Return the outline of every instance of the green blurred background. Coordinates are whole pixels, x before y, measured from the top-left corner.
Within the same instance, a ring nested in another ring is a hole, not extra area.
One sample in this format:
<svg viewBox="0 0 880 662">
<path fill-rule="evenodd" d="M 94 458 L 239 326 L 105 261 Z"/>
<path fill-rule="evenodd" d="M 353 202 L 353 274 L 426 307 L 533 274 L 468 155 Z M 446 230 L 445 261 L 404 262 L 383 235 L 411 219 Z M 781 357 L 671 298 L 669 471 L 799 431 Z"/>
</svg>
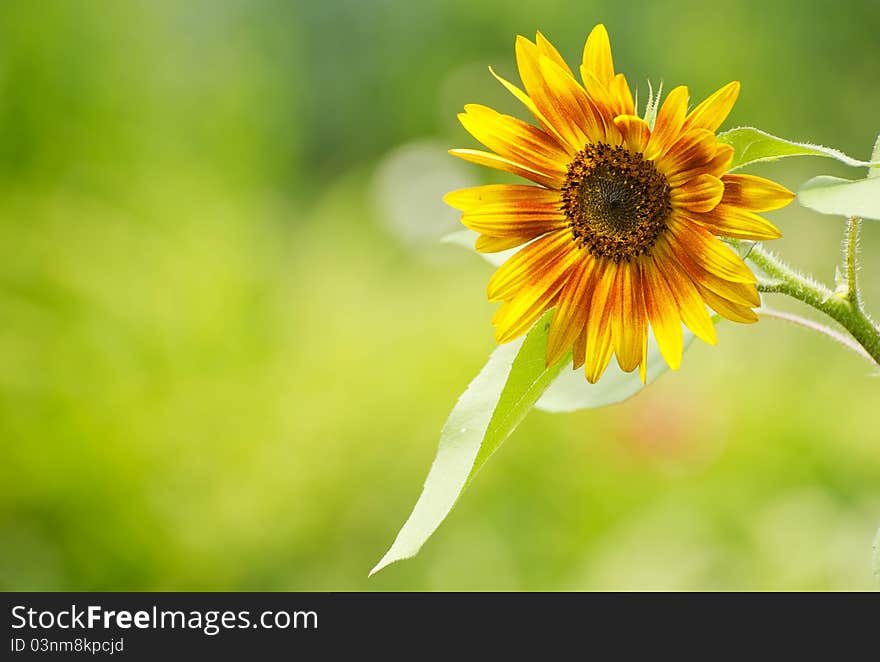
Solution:
<svg viewBox="0 0 880 662">
<path fill-rule="evenodd" d="M 448 411 L 493 347 L 490 306 L 483 297 L 490 266 L 459 248 L 437 242 L 458 220 L 438 199 L 449 189 L 483 181 L 487 173 L 446 156 L 446 147 L 475 145 L 454 119 L 463 104 L 476 101 L 520 112 L 485 69 L 490 64 L 515 79 L 513 35 L 541 30 L 575 63 L 587 33 L 600 20 L 609 27 L 617 66 L 645 91 L 644 80 L 689 84 L 695 100 L 733 79 L 742 80 L 744 93 L 727 126 L 753 124 L 780 135 L 832 145 L 865 159 L 880 128 L 880 3 L 866 2 L 586 2 L 277 0 L 100 2 L 84 1 L 0 4 L 0 588 L 37 590 L 827 589 L 872 589 L 871 542 L 880 522 L 880 383 L 861 360 L 821 337 L 771 319 L 751 327 L 723 324 L 717 348 L 694 344 L 681 368 L 626 404 L 569 415 L 530 414 L 418 557 L 366 578 L 414 505 Z M 827 281 L 837 259 L 843 222 L 793 206 L 771 216 L 787 235 L 776 246 Z M 863 276 L 869 308 L 880 313 L 880 225 L 867 225 Z M 816 173 L 859 175 L 808 158 L 754 169 L 794 186 Z"/>
</svg>

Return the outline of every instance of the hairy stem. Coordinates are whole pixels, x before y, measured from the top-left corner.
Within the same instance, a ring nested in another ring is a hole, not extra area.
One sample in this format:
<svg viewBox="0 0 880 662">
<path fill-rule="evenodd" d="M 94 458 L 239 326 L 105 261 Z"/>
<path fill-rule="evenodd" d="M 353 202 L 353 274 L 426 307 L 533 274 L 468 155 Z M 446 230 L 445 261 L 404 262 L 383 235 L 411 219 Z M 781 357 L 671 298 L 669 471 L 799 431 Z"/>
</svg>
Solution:
<svg viewBox="0 0 880 662">
<path fill-rule="evenodd" d="M 858 301 L 858 295 L 851 299 L 848 292 L 843 296 L 837 295 L 825 286 L 802 274 L 786 264 L 774 254 L 758 244 L 750 249 L 748 259 L 761 269 L 772 280 L 759 282 L 758 287 L 759 291 L 767 293 L 781 293 L 796 299 L 816 309 L 838 322 L 868 354 L 876 364 L 880 365 L 880 329 L 854 301 Z M 852 241 L 853 259 L 853 275 L 855 272 L 855 245 L 857 241 Z M 858 229 L 854 235 L 857 240 Z"/>
<path fill-rule="evenodd" d="M 847 228 L 844 241 L 844 265 L 847 288 L 846 296 L 853 307 L 857 310 L 862 310 L 862 304 L 860 298 L 857 279 L 858 264 L 857 253 L 859 246 L 859 237 L 861 226 L 861 219 L 853 217 L 848 219 L 847 224 Z"/>
</svg>

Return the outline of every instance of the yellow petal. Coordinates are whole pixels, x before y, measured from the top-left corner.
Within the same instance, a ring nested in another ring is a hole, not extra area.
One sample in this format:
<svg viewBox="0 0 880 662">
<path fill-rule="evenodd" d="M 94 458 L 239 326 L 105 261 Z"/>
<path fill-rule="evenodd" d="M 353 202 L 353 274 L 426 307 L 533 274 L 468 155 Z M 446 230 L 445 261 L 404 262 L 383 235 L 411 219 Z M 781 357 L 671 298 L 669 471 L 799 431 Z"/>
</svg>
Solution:
<svg viewBox="0 0 880 662">
<path fill-rule="evenodd" d="M 715 156 L 716 148 L 715 134 L 707 130 L 699 129 L 685 132 L 663 156 L 657 159 L 657 166 L 666 176 L 671 187 L 676 187 L 697 176 L 702 173 Z"/>
<path fill-rule="evenodd" d="M 523 164 L 517 163 L 493 153 L 469 149 L 451 149 L 449 153 L 470 162 L 511 173 L 525 178 L 553 189 L 557 189 L 562 185 L 555 175 L 533 169 Z"/>
<path fill-rule="evenodd" d="M 621 132 L 624 145 L 633 152 L 643 152 L 646 145 L 650 137 L 650 131 L 645 121 L 640 117 L 633 115 L 621 115 L 614 118 L 614 123 Z"/>
<path fill-rule="evenodd" d="M 568 220 L 558 203 L 531 204 L 527 206 L 522 203 L 498 203 L 490 205 L 485 205 L 462 214 L 461 222 L 464 226 L 479 233 L 498 237 L 513 236 L 537 236 L 546 232 L 568 226 Z"/>
<path fill-rule="evenodd" d="M 758 321 L 758 315 L 749 307 L 737 304 L 726 299 L 698 284 L 697 284 L 699 291 L 708 305 L 719 314 L 732 321 L 742 323 L 754 323 Z"/>
<path fill-rule="evenodd" d="M 584 366 L 586 379 L 592 384 L 596 383 L 604 372 L 608 365 L 613 351 L 611 336 L 611 330 L 606 321 L 605 325 L 598 328 L 598 335 L 596 340 L 592 347 L 588 344 L 585 351 L 585 361 Z M 588 329 L 588 337 L 594 321 L 588 321 L 587 325 Z"/>
<path fill-rule="evenodd" d="M 540 317 L 556 303 L 557 296 L 570 277 L 572 269 L 581 256 L 581 251 L 572 243 L 540 273 L 532 273 L 525 284 L 515 293 L 512 299 L 498 311 L 493 319 L 496 329 L 496 338 L 499 343 L 505 343 L 518 337 L 529 330 Z"/>
<path fill-rule="evenodd" d="M 681 241 L 683 233 L 670 232 L 666 236 L 666 240 L 681 267 L 685 270 L 693 282 L 741 305 L 758 306 L 760 302 L 753 277 L 738 256 L 724 264 L 713 260 L 703 252 L 690 244 L 685 244 Z M 722 271 L 733 274 L 737 280 L 729 280 L 718 273 Z M 735 260 L 740 261 L 743 270 L 735 270 Z M 714 257 L 720 258 L 722 254 L 719 250 Z"/>
<path fill-rule="evenodd" d="M 518 290 L 535 274 L 544 272 L 550 263 L 559 258 L 573 243 L 571 232 L 567 229 L 549 233 L 537 239 L 513 255 L 503 264 L 496 271 L 490 279 L 487 288 L 487 296 L 490 301 L 498 301 L 512 298 Z"/>
<path fill-rule="evenodd" d="M 704 227 L 715 235 L 748 240 L 766 240 L 780 238 L 781 234 L 778 228 L 762 217 L 756 214 L 722 202 L 708 213 L 685 214 L 687 218 Z"/>
<path fill-rule="evenodd" d="M 674 208 L 689 210 L 695 212 L 707 212 L 716 207 L 723 197 L 724 186 L 721 180 L 713 175 L 701 174 L 689 181 L 672 189 L 670 199 Z"/>
<path fill-rule="evenodd" d="M 613 97 L 609 89 L 596 78 L 593 74 L 588 72 L 586 76 L 588 86 L 586 92 L 587 97 L 591 100 L 591 106 L 602 121 L 607 129 L 613 127 L 613 119 L 619 114 L 616 109 L 621 105 L 619 100 Z"/>
<path fill-rule="evenodd" d="M 786 188 L 774 182 L 757 176 L 741 174 L 728 174 L 721 177 L 725 187 L 723 202 L 732 205 L 751 211 L 760 212 L 778 209 L 785 206 L 795 198 L 794 194 Z"/>
<path fill-rule="evenodd" d="M 696 264 L 690 257 L 677 251 L 676 255 L 679 259 L 679 263 L 687 273 L 693 283 L 698 286 L 708 289 L 725 298 L 743 306 L 756 307 L 761 303 L 755 284 L 728 281 L 705 269 Z"/>
<path fill-rule="evenodd" d="M 648 256 L 640 261 L 641 289 L 648 318 L 662 356 L 673 371 L 679 368 L 683 351 L 683 336 L 677 303 L 670 290 L 660 269 L 652 257 Z"/>
<path fill-rule="evenodd" d="M 624 261 L 619 264 L 616 285 L 616 306 L 611 320 L 612 326 L 612 339 L 619 366 L 625 372 L 630 372 L 640 365 L 642 344 L 646 332 L 644 306 L 638 287 L 638 267 L 636 263 Z"/>
<path fill-rule="evenodd" d="M 745 283 L 757 283 L 756 277 L 742 259 L 733 250 L 702 227 L 680 217 L 675 214 L 671 214 L 667 221 L 670 243 L 681 248 L 682 253 L 686 252 L 694 262 L 704 269 L 730 281 Z"/>
<path fill-rule="evenodd" d="M 559 361 L 572 346 L 585 327 L 593 282 L 592 278 L 596 261 L 584 250 L 581 259 L 572 268 L 569 279 L 560 294 L 555 308 L 547 342 L 546 359 L 547 365 L 552 365 Z"/>
<path fill-rule="evenodd" d="M 567 153 L 554 138 L 537 128 L 513 117 L 499 113 L 490 108 L 475 104 L 465 105 L 466 112 L 457 116 L 466 130 L 484 145 L 501 156 L 515 162 L 520 163 L 534 170 L 550 174 L 560 180 L 564 179 L 569 158 Z"/>
<path fill-rule="evenodd" d="M 716 149 L 715 157 L 707 166 L 705 170 L 707 173 L 719 176 L 730 168 L 735 152 L 732 146 L 722 143 L 718 143 Z"/>
<path fill-rule="evenodd" d="M 610 95 L 616 102 L 613 108 L 615 115 L 630 115 L 635 113 L 633 97 L 624 74 L 616 74 L 609 86 Z"/>
<path fill-rule="evenodd" d="M 462 211 L 467 211 L 483 205 L 502 203 L 512 204 L 521 203 L 526 205 L 561 202 L 560 191 L 528 185 L 493 184 L 464 188 L 447 193 L 443 198 L 444 202 L 450 206 Z"/>
<path fill-rule="evenodd" d="M 555 136 L 562 146 L 569 149 L 572 155 L 576 153 L 578 149 L 573 149 L 569 147 L 562 136 L 545 116 L 540 112 L 532 99 L 524 92 L 516 86 L 500 76 L 489 66 L 490 73 L 515 97 L 528 109 L 547 133 Z"/>
<path fill-rule="evenodd" d="M 524 37 L 518 36 L 516 42 L 516 54 L 518 69 L 526 91 L 542 115 L 562 138 L 567 145 L 576 151 L 581 149 L 586 142 L 586 135 L 583 128 L 585 122 L 582 109 L 572 94 L 572 90 L 566 85 L 564 71 L 550 59 L 540 54 L 536 45 Z"/>
<path fill-rule="evenodd" d="M 680 316 L 685 325 L 699 338 L 710 344 L 716 344 L 717 340 L 715 329 L 707 310 L 705 303 L 695 285 L 686 271 L 678 262 L 665 239 L 661 238 L 654 245 L 655 260 L 662 273 L 677 304 Z"/>
<path fill-rule="evenodd" d="M 540 54 L 547 57 L 556 63 L 561 68 L 573 77 L 573 74 L 567 64 L 558 51 L 539 30 L 536 35 L 536 45 Z"/>
<path fill-rule="evenodd" d="M 574 78 L 548 58 L 542 56 L 539 60 L 539 70 L 548 91 L 548 101 L 554 104 L 554 110 L 559 109 L 559 121 L 568 121 L 570 132 L 576 142 L 570 144 L 580 149 L 588 142 L 608 140 L 607 125 L 611 120 L 603 117 L 601 105 L 594 97 L 589 96 Z M 550 114 L 551 110 L 544 113 Z"/>
<path fill-rule="evenodd" d="M 598 24 L 592 30 L 585 44 L 581 68 L 581 73 L 586 85 L 587 81 L 584 72 L 589 72 L 596 76 L 600 81 L 607 85 L 614 76 L 614 67 L 609 37 L 604 24 Z"/>
<path fill-rule="evenodd" d="M 740 90 L 740 85 L 739 81 L 734 81 L 718 90 L 695 108 L 688 116 L 684 128 L 702 128 L 715 132 L 727 117 L 736 101 Z"/>
<path fill-rule="evenodd" d="M 688 99 L 688 87 L 680 86 L 675 88 L 670 92 L 659 110 L 645 154 L 646 159 L 653 160 L 665 153 L 668 148 L 678 140 L 684 122 Z"/>
<path fill-rule="evenodd" d="M 617 275 L 617 264 L 610 261 L 601 261 L 597 267 L 596 282 L 590 303 L 590 307 L 587 319 L 585 339 L 585 358 L 584 367 L 587 380 L 594 384 L 604 371 L 610 360 L 612 349 L 610 315 L 613 308 L 612 294 Z"/>
</svg>

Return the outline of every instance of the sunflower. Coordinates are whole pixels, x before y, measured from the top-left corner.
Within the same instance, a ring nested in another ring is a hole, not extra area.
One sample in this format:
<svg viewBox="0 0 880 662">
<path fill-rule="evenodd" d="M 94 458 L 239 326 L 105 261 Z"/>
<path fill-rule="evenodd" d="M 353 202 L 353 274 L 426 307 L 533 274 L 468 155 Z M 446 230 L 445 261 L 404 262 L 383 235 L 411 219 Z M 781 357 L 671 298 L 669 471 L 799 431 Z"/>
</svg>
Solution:
<svg viewBox="0 0 880 662">
<path fill-rule="evenodd" d="M 591 384 L 601 377 L 614 353 L 623 372 L 639 369 L 644 382 L 649 326 L 663 357 L 672 370 L 679 368 L 683 347 L 682 323 L 704 342 L 716 344 L 716 333 L 708 308 L 730 320 L 746 323 L 758 321 L 753 308 L 760 304 L 755 277 L 742 259 L 717 236 L 760 241 L 782 236 L 777 227 L 755 213 L 781 208 L 794 198 L 789 190 L 761 177 L 727 173 L 735 150 L 714 136 L 736 101 L 741 84 L 732 81 L 688 112 L 688 87 L 675 87 L 655 111 L 639 118 L 624 74 L 615 74 L 607 30 L 598 24 L 585 42 L 580 84 L 553 45 L 539 32 L 535 42 L 517 36 L 516 57 L 524 91 L 490 71 L 532 114 L 537 126 L 480 105 L 467 105 L 459 118 L 465 129 L 490 150 L 454 149 L 450 153 L 465 160 L 523 177 L 534 184 L 477 186 L 448 193 L 445 202 L 462 211 L 462 224 L 479 233 L 475 249 L 491 253 L 522 246 L 494 273 L 487 286 L 488 300 L 502 303 L 493 318 L 498 343 L 508 342 L 527 332 L 544 313 L 553 308 L 546 351 L 547 365 L 554 364 L 572 351 L 574 369 L 583 368 Z"/>
</svg>

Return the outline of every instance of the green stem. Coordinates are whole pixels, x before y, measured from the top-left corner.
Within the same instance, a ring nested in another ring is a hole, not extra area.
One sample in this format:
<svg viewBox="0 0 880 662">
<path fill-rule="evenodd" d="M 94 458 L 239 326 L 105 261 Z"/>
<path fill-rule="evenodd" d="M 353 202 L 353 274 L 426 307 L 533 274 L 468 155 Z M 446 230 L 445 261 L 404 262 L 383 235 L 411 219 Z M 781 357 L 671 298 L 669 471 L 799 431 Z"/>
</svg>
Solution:
<svg viewBox="0 0 880 662">
<path fill-rule="evenodd" d="M 857 255 L 861 225 L 861 219 L 854 217 L 850 217 L 847 222 L 847 228 L 844 243 L 844 264 L 847 289 L 846 297 L 854 308 L 858 310 L 862 310 L 862 305 L 860 299 L 857 280 L 857 272 L 858 268 Z"/>
<path fill-rule="evenodd" d="M 801 301 L 832 318 L 848 331 L 875 362 L 880 366 L 880 329 L 863 311 L 858 303 L 858 295 L 851 297 L 849 291 L 843 296 L 837 295 L 825 286 L 802 274 L 786 264 L 774 254 L 759 245 L 754 245 L 749 253 L 748 258 L 773 280 L 766 282 L 759 282 L 758 290 L 765 293 L 781 293 Z M 855 242 L 852 242 L 853 266 L 853 275 L 855 272 Z M 859 230 L 855 229 L 855 239 Z M 850 252 L 848 245 L 847 252 L 848 257 Z"/>
</svg>

